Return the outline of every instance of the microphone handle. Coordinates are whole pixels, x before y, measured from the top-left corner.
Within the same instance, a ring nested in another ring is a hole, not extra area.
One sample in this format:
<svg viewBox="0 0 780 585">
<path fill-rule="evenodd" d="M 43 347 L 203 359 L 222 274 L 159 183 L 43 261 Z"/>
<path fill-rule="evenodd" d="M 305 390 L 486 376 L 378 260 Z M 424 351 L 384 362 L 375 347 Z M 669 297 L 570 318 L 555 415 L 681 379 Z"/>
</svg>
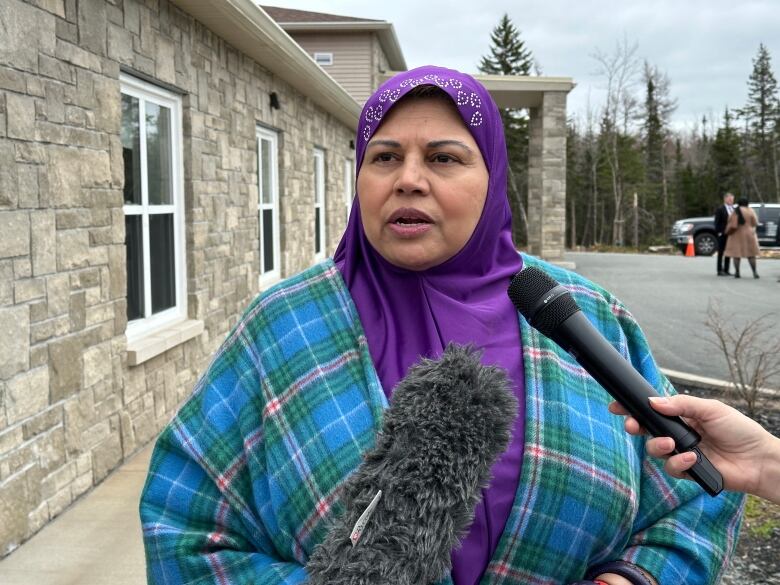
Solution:
<svg viewBox="0 0 780 585">
<path fill-rule="evenodd" d="M 581 311 L 577 311 L 561 323 L 553 332 L 551 338 L 574 357 L 581 366 L 653 436 L 668 436 L 674 438 L 677 453 L 692 451 L 697 454 L 697 462 L 687 473 L 711 496 L 717 495 L 723 488 L 722 476 L 701 451 L 696 446 L 702 438 L 679 417 L 662 415 L 650 407 L 649 398 L 660 396 L 655 390 L 633 367 L 595 328 Z"/>
</svg>

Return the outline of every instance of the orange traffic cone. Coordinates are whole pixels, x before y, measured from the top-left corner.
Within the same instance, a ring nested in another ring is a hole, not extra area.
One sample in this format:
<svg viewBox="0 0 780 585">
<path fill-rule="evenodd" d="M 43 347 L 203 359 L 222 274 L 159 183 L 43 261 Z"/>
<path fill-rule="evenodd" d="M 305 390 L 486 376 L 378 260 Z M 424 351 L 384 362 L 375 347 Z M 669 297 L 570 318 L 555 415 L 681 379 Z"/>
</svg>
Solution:
<svg viewBox="0 0 780 585">
<path fill-rule="evenodd" d="M 692 236 L 689 236 L 684 256 L 687 257 L 695 257 L 694 241 Z"/>
</svg>

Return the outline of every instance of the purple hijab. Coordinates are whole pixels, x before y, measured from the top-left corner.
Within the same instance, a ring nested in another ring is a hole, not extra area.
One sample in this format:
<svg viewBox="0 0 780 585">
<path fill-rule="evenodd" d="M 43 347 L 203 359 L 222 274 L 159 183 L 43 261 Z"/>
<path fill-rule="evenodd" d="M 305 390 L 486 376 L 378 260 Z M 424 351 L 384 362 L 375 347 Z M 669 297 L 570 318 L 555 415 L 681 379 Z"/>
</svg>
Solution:
<svg viewBox="0 0 780 585">
<path fill-rule="evenodd" d="M 366 102 L 359 121 L 356 149 L 357 174 L 361 167 L 367 143 L 387 113 L 405 94 L 418 85 L 436 85 L 451 97 L 468 129 L 479 147 L 489 173 L 488 192 L 480 220 L 466 245 L 449 260 L 423 271 L 411 271 L 391 265 L 369 243 L 363 230 L 359 200 L 355 196 L 348 226 L 333 258 L 355 302 L 367 339 L 369 350 L 386 395 L 390 397 L 393 388 L 420 356 L 437 358 L 449 342 L 470 343 L 484 350 L 482 363 L 499 365 L 507 370 L 521 406 L 510 446 L 493 468 L 493 480 L 475 511 L 475 520 L 460 549 L 453 552 L 453 578 L 456 585 L 471 585 L 478 582 L 495 550 L 511 509 L 519 479 L 523 448 L 524 384 L 518 316 L 505 292 L 512 275 L 521 269 L 522 261 L 514 247 L 511 234 L 511 216 L 507 199 L 507 155 L 502 123 L 498 109 L 486 89 L 469 75 L 431 65 L 398 74 L 386 82 Z"/>
</svg>

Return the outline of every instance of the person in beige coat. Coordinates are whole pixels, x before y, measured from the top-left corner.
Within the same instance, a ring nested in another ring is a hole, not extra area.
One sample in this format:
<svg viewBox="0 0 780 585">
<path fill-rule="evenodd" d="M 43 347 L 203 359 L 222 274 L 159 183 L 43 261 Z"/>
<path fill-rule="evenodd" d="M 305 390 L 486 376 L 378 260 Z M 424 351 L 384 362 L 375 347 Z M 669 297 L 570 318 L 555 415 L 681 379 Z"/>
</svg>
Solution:
<svg viewBox="0 0 780 585">
<path fill-rule="evenodd" d="M 729 218 L 726 229 L 728 236 L 724 255 L 733 259 L 735 274 L 735 278 L 740 278 L 740 259 L 747 257 L 755 279 L 759 278 L 756 266 L 756 257 L 760 251 L 755 231 L 757 223 L 757 217 L 754 211 L 749 207 L 749 203 L 747 197 L 741 197 L 738 202 L 738 207 Z"/>
</svg>

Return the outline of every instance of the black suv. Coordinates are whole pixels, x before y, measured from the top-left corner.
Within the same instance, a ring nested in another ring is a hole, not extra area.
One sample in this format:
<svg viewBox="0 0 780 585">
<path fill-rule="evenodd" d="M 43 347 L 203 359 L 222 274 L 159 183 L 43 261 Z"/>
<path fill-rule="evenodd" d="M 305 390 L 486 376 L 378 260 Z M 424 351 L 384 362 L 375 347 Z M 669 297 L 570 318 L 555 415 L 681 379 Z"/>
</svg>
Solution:
<svg viewBox="0 0 780 585">
<path fill-rule="evenodd" d="M 712 255 L 718 248 L 717 238 L 714 226 L 714 216 L 704 217 L 688 218 L 676 221 L 672 227 L 670 235 L 670 242 L 684 252 L 688 242 L 689 236 L 693 236 L 696 255 Z M 780 222 L 780 204 L 751 203 L 750 206 L 756 213 L 758 221 L 756 232 L 760 246 L 765 247 L 780 246 L 780 231 L 777 226 Z"/>
</svg>

